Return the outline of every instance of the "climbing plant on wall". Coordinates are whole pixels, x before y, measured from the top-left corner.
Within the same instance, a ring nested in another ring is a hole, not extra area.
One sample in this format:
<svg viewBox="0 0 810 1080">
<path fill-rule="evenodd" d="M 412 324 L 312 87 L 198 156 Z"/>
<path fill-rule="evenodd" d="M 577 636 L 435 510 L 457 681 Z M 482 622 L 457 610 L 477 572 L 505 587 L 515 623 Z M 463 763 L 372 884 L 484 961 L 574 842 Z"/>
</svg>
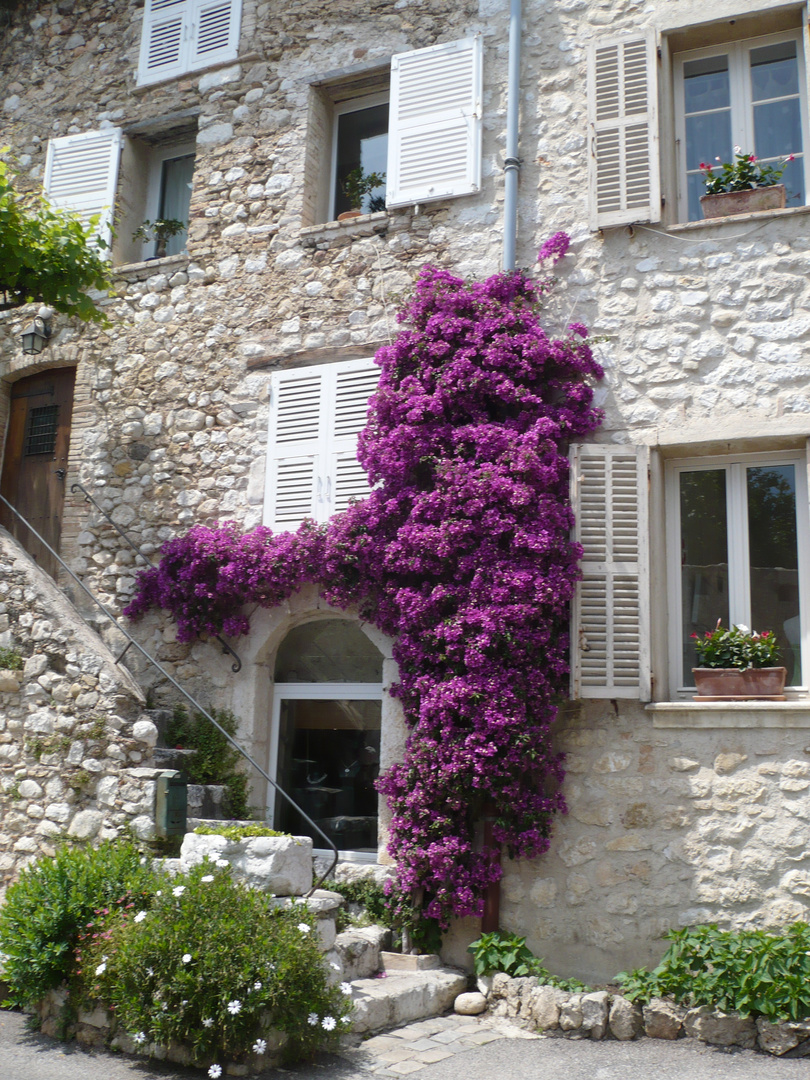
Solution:
<svg viewBox="0 0 810 1080">
<path fill-rule="evenodd" d="M 500 849 L 515 857 L 534 857 L 548 848 L 552 816 L 563 809 L 561 763 L 548 733 L 568 675 L 568 607 L 576 582 L 581 549 L 568 538 L 573 519 L 568 502 L 567 444 L 599 425 L 590 379 L 602 377 L 581 325 L 572 325 L 563 339 L 549 339 L 539 322 L 539 301 L 550 285 L 517 272 L 470 284 L 444 271 L 426 267 L 399 318 L 405 329 L 376 355 L 383 372 L 357 452 L 374 488 L 369 497 L 319 528 L 308 522 L 295 534 L 274 535 L 263 527 L 241 535 L 235 525 L 196 528 L 164 546 L 161 565 L 144 573 L 128 614 L 134 618 L 154 604 L 174 613 L 181 640 L 203 632 L 247 633 L 246 604 L 276 605 L 307 581 L 318 582 L 331 604 L 358 607 L 362 615 L 394 638 L 400 679 L 392 691 L 401 701 L 409 731 L 404 757 L 378 781 L 392 811 L 389 848 L 398 866 L 392 904 L 408 914 L 415 894 L 423 898 L 423 914 L 445 926 L 451 916 L 480 915 L 485 886 L 500 876 Z M 493 848 L 476 843 L 476 828 L 485 810 L 494 816 Z M 540 256 L 560 257 L 568 241 L 559 233 L 544 246 Z"/>
</svg>

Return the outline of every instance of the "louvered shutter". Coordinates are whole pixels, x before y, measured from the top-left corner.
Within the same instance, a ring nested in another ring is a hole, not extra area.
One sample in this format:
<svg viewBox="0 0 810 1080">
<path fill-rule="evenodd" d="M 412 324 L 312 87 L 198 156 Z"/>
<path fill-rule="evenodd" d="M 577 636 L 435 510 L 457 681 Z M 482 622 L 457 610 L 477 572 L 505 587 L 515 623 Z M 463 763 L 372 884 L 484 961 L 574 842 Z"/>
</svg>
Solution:
<svg viewBox="0 0 810 1080">
<path fill-rule="evenodd" d="M 264 523 L 277 531 L 294 530 L 305 518 L 322 518 L 325 495 L 322 467 L 325 452 L 323 414 L 323 368 L 304 368 L 274 374 L 272 379 L 270 425 L 268 444 Z"/>
<path fill-rule="evenodd" d="M 479 192 L 481 184 L 482 45 L 481 36 L 470 38 L 398 55 L 392 58 L 386 203 L 390 208 Z"/>
<path fill-rule="evenodd" d="M 189 67 L 193 70 L 237 58 L 241 20 L 241 0 L 193 0 L 191 45 Z"/>
<path fill-rule="evenodd" d="M 650 657 L 648 527 L 648 451 L 646 447 L 582 444 L 572 448 L 572 503 L 576 518 L 575 538 L 583 547 L 582 573 L 572 611 L 572 698 L 650 698 Z"/>
<path fill-rule="evenodd" d="M 191 30 L 191 0 L 146 0 L 145 7 L 138 75 L 139 85 L 174 77 L 188 70 L 188 40 Z"/>
<path fill-rule="evenodd" d="M 370 489 L 365 471 L 356 459 L 357 436 L 366 424 L 369 398 L 376 389 L 379 377 L 379 368 L 369 360 L 336 365 L 332 373 L 334 380 L 333 408 L 330 412 L 329 455 L 327 482 L 327 507 L 329 513 L 345 510 L 352 499 L 366 498 Z"/>
<path fill-rule="evenodd" d="M 122 134 L 118 128 L 72 135 L 49 140 L 44 179 L 44 191 L 52 205 L 57 208 L 76 212 L 86 224 L 92 215 L 100 214 L 97 231 L 109 248 L 122 141 Z"/>
<path fill-rule="evenodd" d="M 592 229 L 644 221 L 657 222 L 661 217 L 657 105 L 657 56 L 654 33 L 641 38 L 623 38 L 596 42 L 590 46 L 588 56 L 589 176 L 590 224 Z"/>
</svg>

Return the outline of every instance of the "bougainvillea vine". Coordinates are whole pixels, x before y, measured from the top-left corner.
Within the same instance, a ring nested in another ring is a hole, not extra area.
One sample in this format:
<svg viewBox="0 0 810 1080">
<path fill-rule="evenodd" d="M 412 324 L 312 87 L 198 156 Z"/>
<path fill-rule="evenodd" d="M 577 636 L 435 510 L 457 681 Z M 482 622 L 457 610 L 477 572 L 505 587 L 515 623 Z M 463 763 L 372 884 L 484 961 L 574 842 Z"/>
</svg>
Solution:
<svg viewBox="0 0 810 1080">
<path fill-rule="evenodd" d="M 400 679 L 392 691 L 401 700 L 409 732 L 404 757 L 381 777 L 378 785 L 392 809 L 389 850 L 398 864 L 393 903 L 407 910 L 415 893 L 424 897 L 424 915 L 446 926 L 451 916 L 481 915 L 484 888 L 500 876 L 500 850 L 528 859 L 548 849 L 552 816 L 563 809 L 561 760 L 552 748 L 550 730 L 568 673 L 568 605 L 575 587 L 581 549 L 570 540 L 567 445 L 600 424 L 590 381 L 603 375 L 578 324 L 561 340 L 550 339 L 539 324 L 538 303 L 549 282 L 532 282 L 520 271 L 469 284 L 444 271 L 426 267 L 399 318 L 406 328 L 376 356 L 383 372 L 357 453 L 374 487 L 369 497 L 320 527 L 306 522 L 296 534 L 274 535 L 263 527 L 241 535 L 235 525 L 195 529 L 164 546 L 161 565 L 142 574 L 137 596 L 126 612 L 133 618 L 155 604 L 175 614 L 181 641 L 201 632 L 247 633 L 246 604 L 276 605 L 306 582 L 319 582 L 328 602 L 353 608 L 394 638 Z M 494 817 L 493 836 L 498 848 L 484 849 L 475 838 L 485 807 Z M 560 233 L 544 246 L 544 258 L 562 257 L 569 239 Z"/>
</svg>

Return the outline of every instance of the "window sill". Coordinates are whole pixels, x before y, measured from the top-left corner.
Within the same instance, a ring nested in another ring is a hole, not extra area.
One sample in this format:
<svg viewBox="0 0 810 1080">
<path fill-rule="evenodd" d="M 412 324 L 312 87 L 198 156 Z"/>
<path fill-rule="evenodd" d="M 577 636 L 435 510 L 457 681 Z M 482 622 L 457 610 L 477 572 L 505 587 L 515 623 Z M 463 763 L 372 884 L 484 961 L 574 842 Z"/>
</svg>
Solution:
<svg viewBox="0 0 810 1080">
<path fill-rule="evenodd" d="M 321 243 L 327 243 L 331 240 L 341 237 L 364 237 L 386 231 L 392 225 L 392 217 L 386 210 L 366 214 L 343 221 L 332 221 L 312 226 L 302 228 L 299 235 L 302 246 L 307 247 L 314 247 Z"/>
<path fill-rule="evenodd" d="M 194 80 L 207 73 L 229 67 L 242 63 L 251 63 L 262 59 L 262 54 L 255 51 L 236 56 L 229 60 L 220 62 L 203 68 L 198 68 L 162 80 L 135 85 L 131 92 L 135 95 L 143 95 L 153 90 L 170 86 L 183 80 Z"/>
<path fill-rule="evenodd" d="M 706 730 L 719 729 L 810 729 L 810 699 L 796 699 L 782 702 L 755 701 L 702 703 L 694 701 L 680 701 L 648 704 L 644 710 L 651 715 L 654 728 Z"/>
<path fill-rule="evenodd" d="M 773 219 L 789 218 L 810 213 L 810 205 L 772 210 L 763 210 L 747 214 L 731 215 L 724 217 L 670 225 L 665 228 L 668 233 L 676 233 L 700 231 L 708 228 Z"/>
<path fill-rule="evenodd" d="M 118 265 L 113 268 L 113 273 L 124 277 L 151 276 L 152 274 L 166 272 L 170 270 L 176 270 L 185 269 L 190 260 L 188 253 L 180 253 L 175 255 Z"/>
</svg>

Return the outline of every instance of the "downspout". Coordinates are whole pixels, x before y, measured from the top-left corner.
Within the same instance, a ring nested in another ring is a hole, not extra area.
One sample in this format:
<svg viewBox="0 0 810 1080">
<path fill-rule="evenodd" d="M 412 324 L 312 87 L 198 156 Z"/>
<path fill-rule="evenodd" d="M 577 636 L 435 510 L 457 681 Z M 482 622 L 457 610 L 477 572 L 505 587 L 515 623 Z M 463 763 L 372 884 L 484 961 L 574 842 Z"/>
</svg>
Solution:
<svg viewBox="0 0 810 1080">
<path fill-rule="evenodd" d="M 504 215 L 503 270 L 510 271 L 516 268 L 518 182 L 520 165 L 518 154 L 520 98 L 520 67 L 522 12 L 521 0 L 511 0 L 510 12 L 507 91 L 506 154 L 504 164 L 504 180 L 505 184 Z"/>
<path fill-rule="evenodd" d="M 504 164 L 504 179 L 505 185 L 504 214 L 503 270 L 507 272 L 516 269 L 517 211 L 520 161 L 518 157 L 520 94 L 520 67 L 522 12 L 521 0 L 510 0 L 509 47 L 508 58 L 506 154 Z M 500 879 L 488 885 L 484 895 L 484 907 L 481 929 L 482 933 L 490 933 L 499 930 L 500 884 Z M 483 839 L 484 848 L 500 848 L 493 836 L 495 808 L 490 804 L 484 808 Z"/>
</svg>

